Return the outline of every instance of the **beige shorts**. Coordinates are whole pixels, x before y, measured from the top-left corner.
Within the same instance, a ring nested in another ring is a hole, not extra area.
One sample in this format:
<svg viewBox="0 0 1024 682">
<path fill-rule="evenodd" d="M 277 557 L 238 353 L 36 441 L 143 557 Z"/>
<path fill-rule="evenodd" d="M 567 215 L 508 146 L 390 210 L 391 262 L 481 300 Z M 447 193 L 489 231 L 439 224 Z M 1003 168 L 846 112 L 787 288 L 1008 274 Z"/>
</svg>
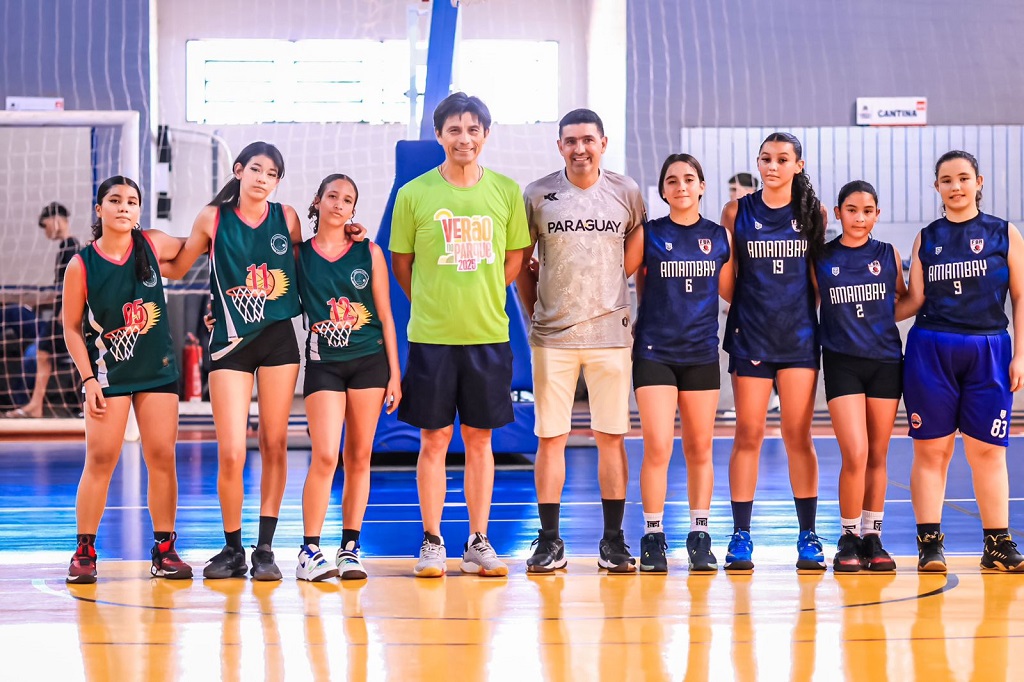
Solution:
<svg viewBox="0 0 1024 682">
<path fill-rule="evenodd" d="M 592 430 L 610 434 L 626 434 L 629 430 L 629 395 L 631 388 L 631 348 L 569 349 L 531 346 L 533 361 L 533 375 L 535 406 L 535 433 L 538 437 L 549 438 L 569 433 L 575 392 L 581 368 L 588 388 Z"/>
</svg>

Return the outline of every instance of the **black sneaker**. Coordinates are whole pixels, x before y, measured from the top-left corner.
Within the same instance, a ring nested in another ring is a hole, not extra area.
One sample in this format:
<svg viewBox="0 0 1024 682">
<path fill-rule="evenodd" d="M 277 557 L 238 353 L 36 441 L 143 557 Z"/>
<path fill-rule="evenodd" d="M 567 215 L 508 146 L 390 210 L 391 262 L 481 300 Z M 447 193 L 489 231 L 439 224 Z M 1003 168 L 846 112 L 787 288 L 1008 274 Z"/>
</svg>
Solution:
<svg viewBox="0 0 1024 682">
<path fill-rule="evenodd" d="M 246 559 L 244 550 L 236 549 L 229 545 L 225 545 L 222 551 L 209 560 L 203 571 L 204 579 L 225 579 L 235 577 L 244 577 L 247 571 Z"/>
<path fill-rule="evenodd" d="M 1013 542 L 1009 534 L 1002 534 L 995 536 L 986 536 L 984 550 L 980 564 L 983 569 L 1010 572 L 1024 571 L 1024 558 L 1018 550 L 1015 542 Z"/>
<path fill-rule="evenodd" d="M 861 567 L 869 571 L 878 572 L 892 572 L 896 570 L 896 563 L 890 555 L 883 547 L 879 535 L 874 533 L 870 533 L 862 537 L 860 547 Z"/>
<path fill-rule="evenodd" d="M 636 561 L 630 554 L 628 545 L 625 544 L 623 532 L 620 530 L 612 539 L 602 538 L 599 545 L 599 553 L 598 566 L 612 573 L 631 573 L 636 571 Z"/>
<path fill-rule="evenodd" d="M 938 572 L 943 573 L 947 570 L 945 561 L 943 544 L 944 538 L 944 534 L 937 532 L 926 534 L 923 538 L 919 536 L 917 540 L 919 555 L 918 572 Z"/>
<path fill-rule="evenodd" d="M 282 580 L 282 574 L 275 562 L 274 554 L 267 543 L 258 547 L 253 546 L 251 556 L 252 566 L 250 573 L 254 580 L 261 581 L 278 581 Z"/>
<path fill-rule="evenodd" d="M 547 573 L 566 568 L 567 564 L 564 551 L 564 541 L 553 532 L 549 535 L 542 530 L 530 546 L 535 548 L 533 554 L 527 560 L 527 573 Z"/>
<path fill-rule="evenodd" d="M 666 552 L 667 548 L 665 533 L 647 533 L 641 538 L 640 565 L 640 571 L 648 573 L 668 573 L 668 568 Z"/>
<path fill-rule="evenodd" d="M 856 535 L 849 533 L 843 533 L 838 540 L 837 551 L 833 560 L 833 571 L 837 573 L 852 573 L 859 572 L 862 566 L 861 555 L 861 539 Z"/>
<path fill-rule="evenodd" d="M 690 572 L 714 572 L 718 570 L 717 559 L 711 550 L 712 544 L 711 536 L 707 533 L 702 531 L 692 531 L 688 534 L 686 544 Z"/>
</svg>

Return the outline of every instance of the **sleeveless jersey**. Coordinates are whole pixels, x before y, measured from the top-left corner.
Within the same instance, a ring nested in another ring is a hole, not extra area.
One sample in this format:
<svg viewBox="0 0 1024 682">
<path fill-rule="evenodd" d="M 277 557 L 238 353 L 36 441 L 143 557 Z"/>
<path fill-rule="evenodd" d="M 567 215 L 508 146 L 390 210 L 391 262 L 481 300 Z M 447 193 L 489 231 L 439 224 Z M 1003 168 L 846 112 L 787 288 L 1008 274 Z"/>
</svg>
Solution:
<svg viewBox="0 0 1024 682">
<path fill-rule="evenodd" d="M 232 206 L 220 206 L 210 252 L 211 290 L 215 323 L 210 342 L 211 355 L 216 361 L 252 340 L 260 330 L 277 321 L 290 319 L 300 314 L 299 298 L 295 283 L 295 259 L 290 235 L 281 204 L 268 201 L 266 214 L 258 225 L 249 225 Z"/>
<path fill-rule="evenodd" d="M 902 357 L 902 342 L 895 320 L 895 302 L 897 278 L 903 275 L 897 269 L 893 247 L 888 243 L 870 239 L 865 244 L 855 248 L 844 246 L 838 237 L 826 245 L 824 255 L 814 264 L 820 295 L 820 339 L 822 347 L 836 353 L 885 361 L 898 362 Z"/>
<path fill-rule="evenodd" d="M 1008 291 L 1009 269 L 1007 260 L 1009 247 L 1008 221 L 983 213 L 964 223 L 953 223 L 943 217 L 922 229 L 918 255 L 923 271 L 925 301 L 916 318 L 915 324 L 926 329 L 966 334 L 995 334 L 1004 332 L 1009 327 L 1004 305 Z"/>
<path fill-rule="evenodd" d="M 669 364 L 686 365 L 704 364 L 718 361 L 719 300 L 718 285 L 722 266 L 728 261 L 730 253 L 727 233 L 723 227 L 702 217 L 695 224 L 688 226 L 679 225 L 666 216 L 647 223 L 644 229 L 644 290 L 638 312 L 633 357 Z"/>
<path fill-rule="evenodd" d="M 134 247 L 129 249 L 122 261 L 115 261 L 99 251 L 94 242 L 78 253 L 85 272 L 86 306 L 83 317 L 83 331 L 93 371 L 100 386 L 126 393 L 143 391 L 177 381 L 179 375 L 166 315 L 166 302 L 157 258 L 147 236 L 144 241 L 153 273 L 143 282 L 138 281 L 135 272 Z"/>
<path fill-rule="evenodd" d="M 806 254 L 807 240 L 800 234 L 791 207 L 770 208 L 762 201 L 762 191 L 739 198 L 733 241 L 736 256 L 737 278 L 733 301 L 729 312 L 723 346 L 726 351 L 738 358 L 779 363 L 817 361 L 819 354 L 815 295 L 810 279 L 810 265 Z"/>
<path fill-rule="evenodd" d="M 308 322 L 309 329 L 306 341 L 306 361 L 311 362 L 334 362 L 351 360 L 378 352 L 383 349 L 382 327 L 374 304 L 372 286 L 372 258 L 369 240 L 354 242 L 346 253 L 332 260 L 323 254 L 315 242 L 315 237 L 300 244 L 298 264 L 298 287 L 303 310 Z"/>
</svg>

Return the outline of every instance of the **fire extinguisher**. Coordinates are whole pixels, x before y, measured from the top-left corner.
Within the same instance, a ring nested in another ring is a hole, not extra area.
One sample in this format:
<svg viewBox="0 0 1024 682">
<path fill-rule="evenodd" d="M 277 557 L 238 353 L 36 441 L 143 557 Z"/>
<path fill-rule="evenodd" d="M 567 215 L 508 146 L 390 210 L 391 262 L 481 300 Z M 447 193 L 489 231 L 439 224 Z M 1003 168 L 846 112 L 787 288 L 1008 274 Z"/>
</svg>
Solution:
<svg viewBox="0 0 1024 682">
<path fill-rule="evenodd" d="M 202 395 L 201 365 L 202 355 L 202 350 L 197 337 L 189 332 L 186 337 L 183 354 L 184 400 L 191 402 L 201 401 Z"/>
</svg>

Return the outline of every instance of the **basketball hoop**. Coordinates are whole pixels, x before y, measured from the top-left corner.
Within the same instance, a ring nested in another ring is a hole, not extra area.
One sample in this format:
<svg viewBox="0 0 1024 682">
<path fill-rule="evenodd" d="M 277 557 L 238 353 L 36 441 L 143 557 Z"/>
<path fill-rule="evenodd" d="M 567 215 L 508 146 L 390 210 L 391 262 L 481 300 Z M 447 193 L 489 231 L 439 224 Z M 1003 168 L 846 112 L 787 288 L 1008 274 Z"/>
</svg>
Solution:
<svg viewBox="0 0 1024 682">
<path fill-rule="evenodd" d="M 132 358 L 134 348 L 140 332 L 140 327 L 132 325 L 116 329 L 104 335 L 111 342 L 110 349 L 116 361 L 121 362 Z"/>
<path fill-rule="evenodd" d="M 311 330 L 321 338 L 325 340 L 330 347 L 337 348 L 347 347 L 352 330 L 352 324 L 339 324 L 331 320 L 325 320 L 311 325 Z"/>
<path fill-rule="evenodd" d="M 264 308 L 267 295 L 266 291 L 262 289 L 239 286 L 228 289 L 225 293 L 230 297 L 236 309 L 246 323 L 253 323 L 261 321 L 264 316 Z"/>
</svg>

